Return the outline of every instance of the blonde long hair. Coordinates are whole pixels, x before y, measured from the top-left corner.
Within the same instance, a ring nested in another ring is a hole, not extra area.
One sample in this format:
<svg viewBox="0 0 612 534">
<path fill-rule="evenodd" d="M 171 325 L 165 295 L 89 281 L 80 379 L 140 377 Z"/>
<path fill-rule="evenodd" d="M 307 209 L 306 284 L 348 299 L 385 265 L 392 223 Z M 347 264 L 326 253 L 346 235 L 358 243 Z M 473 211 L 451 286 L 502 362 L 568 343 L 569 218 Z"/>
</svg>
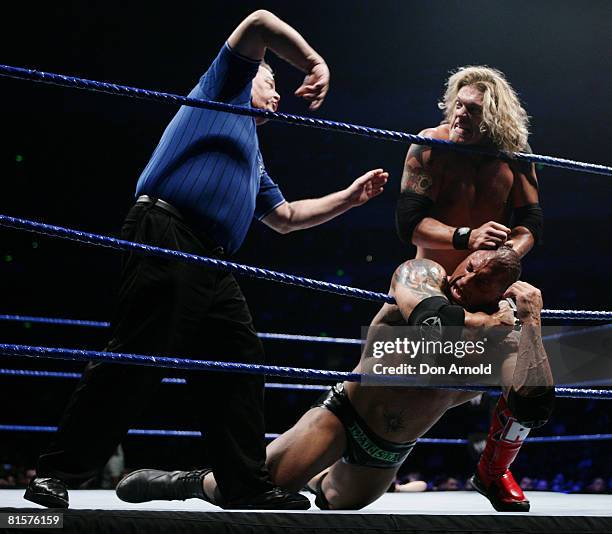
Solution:
<svg viewBox="0 0 612 534">
<path fill-rule="evenodd" d="M 485 66 L 469 66 L 461 68 L 452 74 L 447 81 L 444 95 L 442 101 L 438 103 L 438 107 L 444 111 L 446 121 L 451 121 L 458 92 L 464 86 L 473 85 L 483 92 L 483 102 L 481 132 L 487 134 L 499 149 L 509 151 L 522 151 L 526 149 L 529 132 L 529 118 L 516 93 L 506 79 L 503 73 L 498 70 Z"/>
</svg>

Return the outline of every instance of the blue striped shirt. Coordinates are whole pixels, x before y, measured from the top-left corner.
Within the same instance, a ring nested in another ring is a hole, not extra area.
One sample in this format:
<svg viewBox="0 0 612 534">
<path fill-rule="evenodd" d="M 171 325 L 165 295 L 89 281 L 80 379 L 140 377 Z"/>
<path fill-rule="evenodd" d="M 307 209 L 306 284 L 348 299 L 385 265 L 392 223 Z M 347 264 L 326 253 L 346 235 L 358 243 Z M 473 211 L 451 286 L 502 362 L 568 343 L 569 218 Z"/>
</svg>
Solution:
<svg viewBox="0 0 612 534">
<path fill-rule="evenodd" d="M 167 201 L 180 211 L 196 231 L 202 231 L 229 253 L 235 252 L 243 242 L 254 216 L 260 220 L 285 201 L 278 187 L 267 174 L 259 148 L 254 118 L 192 107 L 182 106 L 167 127 L 149 162 L 140 176 L 136 190 L 136 197 L 144 194 Z M 190 93 L 190 97 L 227 102 L 236 105 L 251 106 L 252 81 L 258 70 L 259 62 L 248 59 L 232 51 L 226 42 L 208 70 Z"/>
</svg>

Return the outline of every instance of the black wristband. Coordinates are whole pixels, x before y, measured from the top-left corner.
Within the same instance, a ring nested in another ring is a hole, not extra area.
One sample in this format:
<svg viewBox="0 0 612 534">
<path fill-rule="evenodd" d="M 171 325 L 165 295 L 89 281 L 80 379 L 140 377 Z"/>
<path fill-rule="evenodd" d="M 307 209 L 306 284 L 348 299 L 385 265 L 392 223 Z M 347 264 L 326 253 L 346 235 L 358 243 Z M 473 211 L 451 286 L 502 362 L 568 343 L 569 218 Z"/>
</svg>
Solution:
<svg viewBox="0 0 612 534">
<path fill-rule="evenodd" d="M 467 250 L 471 233 L 471 228 L 465 227 L 459 227 L 454 231 L 452 242 L 454 249 L 461 250 Z"/>
</svg>

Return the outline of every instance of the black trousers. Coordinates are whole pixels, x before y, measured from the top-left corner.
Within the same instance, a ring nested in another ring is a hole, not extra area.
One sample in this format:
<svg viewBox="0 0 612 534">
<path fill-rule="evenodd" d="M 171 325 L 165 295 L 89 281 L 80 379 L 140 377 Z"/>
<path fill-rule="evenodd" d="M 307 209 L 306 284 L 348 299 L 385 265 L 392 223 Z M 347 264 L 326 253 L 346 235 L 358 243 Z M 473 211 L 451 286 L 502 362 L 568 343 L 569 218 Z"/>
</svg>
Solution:
<svg viewBox="0 0 612 534">
<path fill-rule="evenodd" d="M 254 329 L 250 312 L 239 286 L 231 274 L 178 260 L 169 260 L 131 252 L 124 255 L 118 303 L 113 322 L 113 336 L 106 350 L 112 351 L 255 363 L 264 363 L 263 349 Z M 160 387 L 160 379 L 168 373 L 161 368 L 91 362 L 68 403 L 51 447 L 39 458 L 38 475 L 60 478 L 73 487 L 88 479 L 103 467 L 134 421 Z M 191 401 L 197 406 L 205 450 L 210 454 L 209 460 L 224 499 L 229 500 L 269 490 L 272 486 L 265 465 L 265 454 L 263 406 L 264 378 L 260 375 L 196 372 L 187 375 Z M 219 255 L 220 250 L 204 236 L 196 235 L 183 220 L 152 204 L 139 204 L 130 209 L 122 230 L 122 239 L 130 240 L 207 256 Z"/>
</svg>

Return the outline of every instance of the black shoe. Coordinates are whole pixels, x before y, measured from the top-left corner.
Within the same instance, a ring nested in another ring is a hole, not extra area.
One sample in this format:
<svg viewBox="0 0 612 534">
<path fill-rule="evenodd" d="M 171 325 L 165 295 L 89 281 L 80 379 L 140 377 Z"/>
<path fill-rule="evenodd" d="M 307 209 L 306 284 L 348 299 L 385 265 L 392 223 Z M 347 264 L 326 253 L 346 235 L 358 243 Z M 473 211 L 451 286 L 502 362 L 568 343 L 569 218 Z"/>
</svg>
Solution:
<svg viewBox="0 0 612 534">
<path fill-rule="evenodd" d="M 203 479 L 212 469 L 207 469 L 192 471 L 178 471 L 170 472 L 148 469 L 142 469 L 129 474 L 120 481 L 116 488 L 116 494 L 123 502 L 138 503 L 154 500 L 183 500 L 191 498 L 197 498 L 211 502 L 203 490 Z M 266 492 L 252 496 L 219 503 L 213 503 L 225 509 L 291 509 L 306 510 L 310 508 L 310 501 L 300 494 L 287 492 L 279 488 L 274 488 Z"/>
<path fill-rule="evenodd" d="M 171 472 L 149 469 L 142 469 L 133 472 L 124 477 L 116 487 L 116 494 L 123 502 L 138 503 L 154 500 L 184 500 L 192 498 L 208 499 L 204 493 L 202 481 L 205 475 L 212 470 L 207 469 L 192 471 L 175 471 Z"/>
<path fill-rule="evenodd" d="M 69 504 L 69 498 L 66 484 L 60 480 L 55 478 L 36 477 L 31 480 L 27 489 L 24 495 L 25 499 L 49 508 L 68 508 Z"/>
<path fill-rule="evenodd" d="M 221 507 L 225 509 L 257 509 L 264 510 L 268 509 L 275 510 L 306 510 L 310 508 L 311 504 L 308 498 L 298 493 L 292 493 L 284 490 L 278 487 L 276 487 L 268 491 L 251 497 L 231 500 L 222 504 Z"/>
</svg>

